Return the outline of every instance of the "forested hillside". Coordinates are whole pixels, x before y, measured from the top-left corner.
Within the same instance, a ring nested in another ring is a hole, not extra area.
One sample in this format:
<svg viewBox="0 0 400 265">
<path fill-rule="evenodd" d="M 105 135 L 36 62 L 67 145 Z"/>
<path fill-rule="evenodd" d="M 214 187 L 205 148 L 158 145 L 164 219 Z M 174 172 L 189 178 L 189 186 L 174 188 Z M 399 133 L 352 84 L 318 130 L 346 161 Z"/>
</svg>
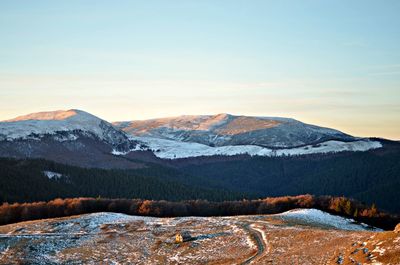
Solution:
<svg viewBox="0 0 400 265">
<path fill-rule="evenodd" d="M 280 196 L 306 194 L 320 195 L 343 196 L 356 199 L 369 205 L 375 204 L 380 208 L 395 213 L 400 213 L 400 200 L 398 200 L 400 187 L 400 143 L 386 143 L 384 148 L 366 152 L 345 152 L 333 154 L 286 157 L 258 157 L 242 156 L 236 159 L 227 157 L 177 161 L 172 164 L 161 164 L 145 163 L 146 167 L 138 169 L 93 169 L 74 167 L 44 160 L 30 160 L 0 159 L 0 202 L 26 202 L 71 197 L 83 197 L 133 198 L 175 201 L 193 199 L 205 199 L 213 201 L 260 198 L 272 196 Z"/>
<path fill-rule="evenodd" d="M 386 210 L 399 213 L 400 209 L 399 193 L 400 187 L 400 151 L 399 144 L 395 143 L 379 151 L 359 152 L 352 152 L 322 155 L 321 154 L 304 156 L 279 158 L 257 157 L 242 160 L 206 163 L 199 165 L 186 165 L 182 168 L 186 173 L 202 176 L 203 180 L 211 182 L 214 188 L 223 187 L 231 190 L 255 193 L 259 196 L 278 196 L 304 194 L 342 196 L 342 195 L 363 201 L 369 204 L 374 203 Z"/>
<path fill-rule="evenodd" d="M 243 194 L 222 190 L 215 190 L 186 185 L 173 179 L 191 178 L 190 177 L 175 170 L 156 166 L 140 170 L 112 170 L 80 168 L 56 163 L 44 160 L 20 160 L 0 158 L 0 202 L 27 202 L 43 200 L 48 200 L 60 197 L 91 197 L 126 198 L 135 198 L 161 200 L 170 200 L 205 199 L 215 201 L 238 199 L 242 198 Z"/>
</svg>

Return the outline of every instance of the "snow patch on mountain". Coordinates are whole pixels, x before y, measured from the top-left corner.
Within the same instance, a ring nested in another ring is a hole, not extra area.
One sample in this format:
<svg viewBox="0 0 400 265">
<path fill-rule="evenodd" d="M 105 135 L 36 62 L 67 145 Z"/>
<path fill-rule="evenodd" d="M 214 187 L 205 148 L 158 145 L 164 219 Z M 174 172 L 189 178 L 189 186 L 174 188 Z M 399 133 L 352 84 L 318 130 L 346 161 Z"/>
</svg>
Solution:
<svg viewBox="0 0 400 265">
<path fill-rule="evenodd" d="M 54 140 L 59 142 L 74 141 L 81 137 L 94 138 L 109 144 L 117 152 L 126 152 L 130 150 L 135 150 L 138 143 L 130 140 L 124 131 L 114 128 L 113 125 L 95 116 L 83 111 L 77 110 L 43 112 L 30 114 L 13 119 L 0 122 L 0 141 L 4 140 L 8 141 L 27 140 L 32 140 L 39 141 L 46 137 L 50 137 Z"/>
<path fill-rule="evenodd" d="M 322 211 L 317 209 L 296 209 L 275 215 L 284 219 L 303 222 L 310 225 L 319 225 L 336 228 L 341 230 L 360 231 L 368 230 L 371 231 L 384 231 L 378 228 L 371 227 L 363 223 L 358 223 L 353 219 L 336 216 Z"/>
<path fill-rule="evenodd" d="M 53 111 L 45 112 L 40 112 L 19 116 L 13 119 L 5 120 L 7 122 L 25 121 L 28 120 L 63 120 L 73 116 L 77 115 L 79 111 L 71 109 L 66 111 L 62 110 Z"/>
<path fill-rule="evenodd" d="M 215 115 L 185 115 L 174 117 L 159 118 L 146 120 L 140 120 L 120 122 L 114 122 L 113 124 L 118 127 L 123 129 L 127 132 L 131 133 L 135 135 L 151 134 L 153 129 L 164 128 L 173 131 L 189 130 L 202 131 L 208 131 L 217 126 L 224 125 L 231 115 L 222 113 Z"/>
<path fill-rule="evenodd" d="M 330 153 L 348 151 L 365 151 L 382 147 L 381 143 L 377 141 L 372 141 L 367 139 L 350 142 L 332 141 L 328 141 L 313 145 L 308 145 L 303 147 L 279 149 L 272 149 L 254 145 L 233 145 L 214 147 L 202 144 L 177 141 L 150 137 L 131 137 L 131 139 L 141 142 L 158 157 L 164 159 L 174 159 L 194 157 L 222 155 L 229 156 L 244 154 L 252 156 L 267 156 L 271 157 L 276 156 L 289 156 L 320 153 Z"/>
<path fill-rule="evenodd" d="M 119 156 L 128 154 L 128 153 L 136 151 L 143 151 L 147 149 L 148 148 L 140 144 L 137 144 L 135 147 L 126 151 L 121 151 L 114 149 L 112 150 L 111 154 Z"/>
<path fill-rule="evenodd" d="M 60 111 L 36 113 L 18 117 L 17 118 L 0 122 L 0 141 L 2 137 L 8 140 L 12 140 L 22 138 L 27 139 L 32 135 L 55 134 L 61 131 L 70 131 L 79 130 L 93 133 L 101 139 L 105 139 L 104 131 L 101 127 L 102 120 L 86 112 L 78 110 L 69 110 L 67 111 Z"/>
<path fill-rule="evenodd" d="M 51 171 L 43 171 L 43 174 L 50 179 L 58 179 L 62 178 L 63 175 L 60 173 L 55 172 Z"/>
<path fill-rule="evenodd" d="M 203 144 L 210 146 L 249 145 L 255 145 L 272 148 L 291 148 L 330 140 L 345 141 L 352 141 L 358 139 L 340 131 L 308 124 L 290 118 L 270 117 L 240 116 L 225 114 L 220 114 L 216 115 L 180 116 L 176 117 L 126 122 L 119 122 L 113 123 L 116 127 L 134 136 L 150 137 L 187 142 Z"/>
<path fill-rule="evenodd" d="M 293 119 L 270 117 L 257 117 L 235 116 L 227 114 L 191 116 L 184 116 L 127 123 L 118 123 L 114 125 L 134 135 L 129 136 L 123 131 L 116 128 L 111 124 L 95 116 L 81 110 L 69 110 L 65 111 L 39 112 L 0 122 L 0 141 L 7 141 L 28 140 L 39 141 L 48 137 L 59 142 L 74 141 L 82 137 L 96 138 L 110 145 L 112 155 L 125 155 L 131 152 L 143 150 L 151 150 L 157 157 L 165 159 L 173 159 L 217 155 L 230 156 L 244 154 L 252 156 L 279 156 L 350 151 L 365 151 L 382 147 L 380 142 L 352 137 L 335 130 L 302 123 Z M 129 125 L 133 126 L 130 132 Z"/>
</svg>

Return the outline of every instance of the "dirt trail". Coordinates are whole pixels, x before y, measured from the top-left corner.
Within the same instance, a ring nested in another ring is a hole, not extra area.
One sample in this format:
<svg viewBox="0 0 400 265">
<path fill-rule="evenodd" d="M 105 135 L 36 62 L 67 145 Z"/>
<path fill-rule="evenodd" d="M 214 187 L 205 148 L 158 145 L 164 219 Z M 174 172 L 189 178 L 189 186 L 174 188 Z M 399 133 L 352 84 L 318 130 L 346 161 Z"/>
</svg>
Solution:
<svg viewBox="0 0 400 265">
<path fill-rule="evenodd" d="M 103 213 L 63 218 L 25 222 L 0 227 L 0 264 L 149 264 L 280 264 L 311 264 L 320 265 L 337 264 L 339 256 L 343 256 L 343 264 L 354 265 L 357 261 L 363 264 L 400 264 L 400 233 L 390 232 L 346 231 L 302 224 L 293 221 L 287 222 L 276 217 L 260 216 L 219 217 L 155 218 L 124 216 L 112 213 Z M 175 234 L 182 231 L 189 231 L 196 240 L 174 245 Z"/>
<path fill-rule="evenodd" d="M 265 246 L 266 242 L 263 241 L 263 238 L 260 232 L 252 228 L 251 228 L 250 224 L 246 224 L 242 225 L 242 228 L 248 232 L 251 237 L 253 237 L 254 240 L 257 246 L 257 252 L 252 256 L 240 264 L 242 265 L 249 264 L 258 257 L 264 254 L 265 250 Z"/>
</svg>

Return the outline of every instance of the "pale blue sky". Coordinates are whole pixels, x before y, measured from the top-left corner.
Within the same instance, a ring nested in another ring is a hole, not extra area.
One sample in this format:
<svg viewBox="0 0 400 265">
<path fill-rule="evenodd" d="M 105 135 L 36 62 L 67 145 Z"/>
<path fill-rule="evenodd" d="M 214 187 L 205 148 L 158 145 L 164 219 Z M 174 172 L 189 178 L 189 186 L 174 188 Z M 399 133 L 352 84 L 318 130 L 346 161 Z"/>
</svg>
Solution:
<svg viewBox="0 0 400 265">
<path fill-rule="evenodd" d="M 209 114 L 225 112 L 239 114 L 293 117 L 306 122 L 332 127 L 360 136 L 381 136 L 400 140 L 400 1 L 233 1 L 19 1 L 0 1 L 0 120 L 27 113 L 46 110 L 79 108 L 111 121 L 137 119 L 185 114 Z"/>
</svg>

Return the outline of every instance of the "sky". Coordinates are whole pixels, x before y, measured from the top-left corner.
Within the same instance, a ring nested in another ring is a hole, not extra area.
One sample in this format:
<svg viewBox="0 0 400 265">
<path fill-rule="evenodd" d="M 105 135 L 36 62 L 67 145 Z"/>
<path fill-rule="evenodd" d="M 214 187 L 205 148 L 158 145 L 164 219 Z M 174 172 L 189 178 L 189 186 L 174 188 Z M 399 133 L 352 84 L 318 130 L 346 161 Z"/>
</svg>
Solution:
<svg viewBox="0 0 400 265">
<path fill-rule="evenodd" d="M 400 140 L 400 1 L 340 0 L 336 1 L 296 0 L 256 1 L 223 0 L 115 1 L 88 0 L 82 1 L 37 1 L 1 0 L 0 5 L 0 121 L 33 112 L 74 108 L 84 110 L 109 121 L 133 120 L 189 114 L 209 114 L 226 113 L 246 115 L 291 117 L 308 123 L 334 128 L 358 136 L 376 136 Z"/>
</svg>

